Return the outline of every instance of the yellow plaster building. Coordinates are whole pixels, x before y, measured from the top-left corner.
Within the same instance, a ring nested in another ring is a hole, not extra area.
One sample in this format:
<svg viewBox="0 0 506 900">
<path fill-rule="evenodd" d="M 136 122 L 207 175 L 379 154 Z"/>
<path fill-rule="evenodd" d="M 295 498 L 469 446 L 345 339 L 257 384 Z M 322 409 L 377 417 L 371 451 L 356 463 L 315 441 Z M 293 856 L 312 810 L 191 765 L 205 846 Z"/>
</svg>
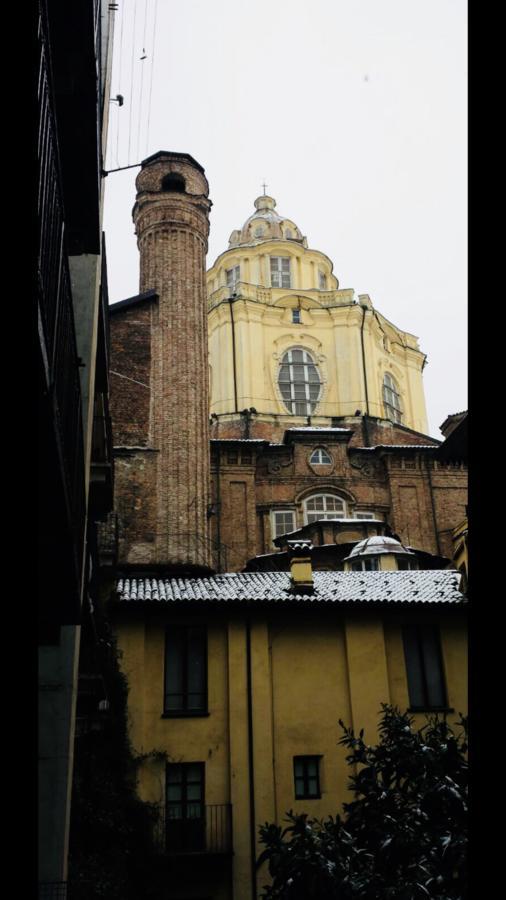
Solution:
<svg viewBox="0 0 506 900">
<path fill-rule="evenodd" d="M 231 234 L 228 250 L 221 254 L 207 273 L 209 316 L 209 342 L 211 413 L 224 424 L 244 408 L 256 410 L 256 422 L 271 421 L 273 416 L 289 416 L 294 425 L 306 423 L 309 415 L 312 423 L 326 425 L 330 417 L 353 416 L 358 410 L 370 416 L 389 419 L 424 434 L 428 431 L 422 376 L 425 359 L 416 337 L 396 327 L 375 309 L 368 295 L 356 295 L 353 289 L 341 289 L 330 259 L 322 252 L 309 248 L 307 241 L 293 221 L 278 215 L 274 198 L 262 195 L 255 200 L 255 212 L 247 219 L 242 229 Z"/>
<path fill-rule="evenodd" d="M 459 589 L 459 574 L 451 570 L 399 570 L 399 560 L 413 555 L 393 539 L 378 536 L 355 545 L 345 572 L 312 572 L 310 542 L 293 542 L 291 572 L 240 573 L 193 579 L 126 577 L 118 582 L 114 616 L 123 669 L 130 683 L 129 708 L 132 742 L 137 752 L 164 751 L 168 757 L 147 759 L 140 772 L 140 795 L 160 811 L 156 831 L 160 849 L 170 862 L 167 898 L 256 900 L 269 875 L 263 868 L 256 874 L 254 861 L 261 849 L 257 841 L 258 825 L 267 821 L 280 823 L 289 809 L 321 817 L 341 811 L 341 803 L 350 799 L 347 787 L 349 772 L 340 740 L 339 718 L 365 732 L 366 740 L 375 742 L 381 702 L 411 709 L 420 725 L 427 710 L 466 711 L 466 677 L 465 601 Z M 379 563 L 373 572 L 367 564 L 374 556 Z"/>
</svg>

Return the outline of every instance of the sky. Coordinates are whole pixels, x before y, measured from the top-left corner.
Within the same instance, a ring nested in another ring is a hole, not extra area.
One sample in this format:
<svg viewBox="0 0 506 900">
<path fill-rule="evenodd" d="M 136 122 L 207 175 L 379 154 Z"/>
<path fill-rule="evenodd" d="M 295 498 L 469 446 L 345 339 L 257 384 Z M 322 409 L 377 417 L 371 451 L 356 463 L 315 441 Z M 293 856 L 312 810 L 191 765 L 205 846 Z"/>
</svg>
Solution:
<svg viewBox="0 0 506 900">
<path fill-rule="evenodd" d="M 424 379 L 430 434 L 441 439 L 439 428 L 448 414 L 467 409 L 467 5 L 465 0 L 276 0 L 256 0 L 255 4 L 232 0 L 117 0 L 111 96 L 123 95 L 123 105 L 111 102 L 106 170 L 133 165 L 160 149 L 190 153 L 205 169 L 210 186 L 211 209 L 208 266 L 228 247 L 229 236 L 254 211 L 253 201 L 264 189 L 277 200 L 277 212 L 295 221 L 312 247 L 329 255 L 341 287 L 369 294 L 376 309 L 401 329 L 417 336 L 427 358 Z M 110 301 L 115 302 L 138 293 L 139 262 L 131 215 L 138 167 L 107 175 L 104 212 Z"/>
</svg>

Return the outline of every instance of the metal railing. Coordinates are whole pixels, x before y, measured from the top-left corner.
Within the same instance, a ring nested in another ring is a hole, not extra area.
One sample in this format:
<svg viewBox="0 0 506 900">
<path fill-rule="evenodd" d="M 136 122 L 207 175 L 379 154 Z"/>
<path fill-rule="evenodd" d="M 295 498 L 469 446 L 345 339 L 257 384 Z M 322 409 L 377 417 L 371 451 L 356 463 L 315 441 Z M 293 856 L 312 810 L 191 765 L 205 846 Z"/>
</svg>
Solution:
<svg viewBox="0 0 506 900">
<path fill-rule="evenodd" d="M 38 892 L 38 900 L 67 900 L 67 882 L 40 882 Z"/>
<path fill-rule="evenodd" d="M 222 804 L 204 805 L 197 803 L 188 803 L 185 807 L 155 806 L 154 839 L 159 851 L 170 854 L 192 853 L 215 854 L 228 854 L 232 852 L 232 804 Z"/>
</svg>

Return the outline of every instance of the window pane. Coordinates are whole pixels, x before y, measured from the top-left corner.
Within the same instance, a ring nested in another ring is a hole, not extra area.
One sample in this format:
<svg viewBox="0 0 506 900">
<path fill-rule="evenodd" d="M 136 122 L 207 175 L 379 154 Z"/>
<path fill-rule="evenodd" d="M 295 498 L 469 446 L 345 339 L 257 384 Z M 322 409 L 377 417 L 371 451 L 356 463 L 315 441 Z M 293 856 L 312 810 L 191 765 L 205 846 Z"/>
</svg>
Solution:
<svg viewBox="0 0 506 900">
<path fill-rule="evenodd" d="M 309 795 L 313 796 L 317 795 L 318 791 L 317 784 L 317 778 L 315 777 L 310 777 L 308 781 L 308 791 Z"/>
<path fill-rule="evenodd" d="M 304 360 L 304 355 L 302 350 L 301 350 L 296 349 L 291 351 L 291 361 L 295 363 L 296 362 L 303 362 Z"/>
<path fill-rule="evenodd" d="M 166 648 L 166 695 L 182 694 L 183 690 L 183 666 L 184 648 L 183 643 L 184 639 L 183 630 L 175 628 L 167 631 Z"/>
<path fill-rule="evenodd" d="M 182 766 L 176 764 L 172 765 L 172 764 L 167 767 L 167 776 L 168 782 L 173 783 L 182 783 Z"/>
<path fill-rule="evenodd" d="M 194 783 L 196 784 L 189 784 L 187 787 L 187 797 L 188 801 L 201 801 L 202 797 L 201 795 L 202 791 L 202 788 L 200 784 Z"/>
<path fill-rule="evenodd" d="M 188 691 L 192 694 L 203 694 L 205 685 L 205 667 L 206 657 L 204 636 L 201 629 L 191 629 L 189 633 L 188 652 Z"/>
<path fill-rule="evenodd" d="M 305 786 L 303 778 L 295 778 L 295 797 L 305 797 Z"/>
<path fill-rule="evenodd" d="M 184 696 L 181 692 L 180 694 L 166 694 L 165 707 L 167 711 L 173 711 L 182 710 L 184 707 Z"/>
<path fill-rule="evenodd" d="M 168 784 L 167 789 L 167 799 L 170 801 L 175 801 L 180 802 L 182 798 L 182 785 L 178 784 Z"/>
<path fill-rule="evenodd" d="M 297 758 L 294 762 L 294 769 L 295 775 L 299 777 L 303 777 L 304 771 L 304 766 L 303 761 L 299 759 L 298 761 Z"/>
</svg>

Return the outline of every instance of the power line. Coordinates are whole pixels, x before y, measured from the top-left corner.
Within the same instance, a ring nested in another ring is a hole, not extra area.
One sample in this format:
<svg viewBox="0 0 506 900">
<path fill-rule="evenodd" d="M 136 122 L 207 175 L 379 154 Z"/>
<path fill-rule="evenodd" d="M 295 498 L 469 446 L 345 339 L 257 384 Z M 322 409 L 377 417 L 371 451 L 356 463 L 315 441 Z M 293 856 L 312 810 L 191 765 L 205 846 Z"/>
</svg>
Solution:
<svg viewBox="0 0 506 900">
<path fill-rule="evenodd" d="M 119 55 L 118 89 L 116 93 L 121 95 L 122 58 L 123 54 L 123 44 L 124 22 L 124 2 L 121 8 L 120 48 Z M 118 104 L 117 115 L 117 125 L 116 148 L 116 164 L 119 169 L 120 165 L 119 160 L 119 145 L 120 123 L 121 116 L 119 112 L 120 108 Z"/>
<path fill-rule="evenodd" d="M 141 77 L 139 97 L 138 129 L 137 130 L 137 149 L 136 156 L 139 157 L 139 151 L 140 135 L 142 115 L 142 99 L 143 93 L 144 71 L 144 64 L 141 67 Z M 146 53 L 145 49 L 146 41 L 147 9 L 148 5 L 148 0 L 145 1 L 144 24 L 142 50 L 141 63 L 146 59 Z"/>
<path fill-rule="evenodd" d="M 151 64 L 150 87 L 149 91 L 148 110 L 146 141 L 146 154 L 148 153 L 150 124 L 151 106 L 153 81 L 153 77 L 156 45 L 156 30 L 157 12 L 158 0 L 155 0 L 154 16 L 153 21 L 152 51 Z"/>
<path fill-rule="evenodd" d="M 131 132 L 132 122 L 132 117 L 134 93 L 133 94 L 134 76 L 134 60 L 135 38 L 136 14 L 137 4 L 134 0 L 134 16 L 132 36 L 131 72 L 130 102 L 129 128 L 128 147 L 128 164 L 130 161 Z"/>
</svg>

